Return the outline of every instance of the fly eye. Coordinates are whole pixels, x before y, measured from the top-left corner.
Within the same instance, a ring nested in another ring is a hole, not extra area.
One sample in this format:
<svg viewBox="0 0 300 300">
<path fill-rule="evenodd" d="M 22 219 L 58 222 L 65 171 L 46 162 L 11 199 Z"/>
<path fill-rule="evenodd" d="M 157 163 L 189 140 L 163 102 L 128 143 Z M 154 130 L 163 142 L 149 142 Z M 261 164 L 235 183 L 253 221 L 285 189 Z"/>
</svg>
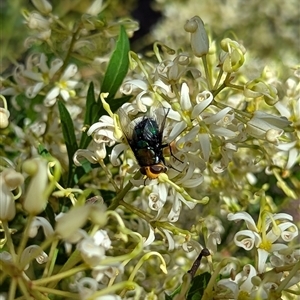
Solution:
<svg viewBox="0 0 300 300">
<path fill-rule="evenodd" d="M 158 178 L 158 175 L 164 172 L 166 172 L 167 168 L 162 164 L 158 164 L 154 165 L 143 167 L 140 168 L 140 172 L 144 175 L 151 179 L 154 179 Z"/>
<path fill-rule="evenodd" d="M 154 174 L 159 174 L 163 172 L 165 172 L 166 168 L 166 167 L 160 164 L 156 164 L 158 165 L 153 165 L 149 167 L 150 172 Z"/>
</svg>

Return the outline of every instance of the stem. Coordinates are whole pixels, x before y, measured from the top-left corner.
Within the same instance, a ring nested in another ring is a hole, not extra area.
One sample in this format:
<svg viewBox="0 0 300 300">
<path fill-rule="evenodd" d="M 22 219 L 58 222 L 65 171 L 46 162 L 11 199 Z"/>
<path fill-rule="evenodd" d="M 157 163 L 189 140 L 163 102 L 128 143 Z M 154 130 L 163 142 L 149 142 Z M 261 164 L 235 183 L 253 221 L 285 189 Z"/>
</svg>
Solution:
<svg viewBox="0 0 300 300">
<path fill-rule="evenodd" d="M 212 88 L 212 82 L 208 67 L 208 63 L 206 57 L 206 55 L 202 56 L 201 59 L 202 59 L 205 72 L 207 81 L 208 88 L 211 92 Z"/>
<path fill-rule="evenodd" d="M 222 76 L 224 72 L 221 67 L 219 70 L 219 71 L 217 79 L 213 88 L 213 90 L 216 90 L 221 80 Z"/>
<path fill-rule="evenodd" d="M 108 169 L 105 164 L 104 164 L 102 159 L 99 159 L 98 162 L 104 171 L 107 176 L 109 180 L 113 186 L 116 192 L 119 192 L 120 189 L 119 188 L 113 179 L 111 174 L 109 170 Z"/>
<path fill-rule="evenodd" d="M 22 291 L 23 295 L 24 296 L 26 300 L 30 300 L 32 299 L 28 291 L 27 287 L 24 282 L 19 276 L 17 279 L 17 281 L 19 286 L 21 291 Z"/>
<path fill-rule="evenodd" d="M 14 300 L 15 298 L 16 289 L 17 285 L 17 280 L 16 278 L 12 278 L 12 280 L 10 284 L 8 296 L 8 299 L 6 300 Z"/>
<path fill-rule="evenodd" d="M 100 291 L 95 292 L 91 297 L 87 298 L 87 300 L 92 300 L 97 298 L 98 297 L 103 296 L 109 294 L 115 293 L 116 291 L 121 289 L 134 290 L 135 288 L 139 288 L 139 285 L 136 284 L 138 283 L 127 281 L 123 282 L 121 282 L 109 287 L 105 288 Z"/>
<path fill-rule="evenodd" d="M 26 246 L 29 236 L 29 232 L 31 224 L 35 216 L 30 214 L 28 217 L 25 229 L 22 235 L 22 238 L 19 246 L 17 251 L 17 255 L 20 259 L 22 253 L 24 250 Z"/>
<path fill-rule="evenodd" d="M 57 247 L 59 240 L 57 239 L 51 244 L 51 248 L 49 254 L 49 258 L 46 265 L 44 269 L 44 272 L 42 278 L 48 277 L 52 273 L 55 263 L 56 258 L 58 251 L 59 250 L 55 248 Z M 56 256 L 55 254 L 56 252 Z"/>
<path fill-rule="evenodd" d="M 276 290 L 277 293 L 281 293 L 282 291 L 285 287 L 290 281 L 291 279 L 295 277 L 296 273 L 299 271 L 300 267 L 300 261 L 298 261 L 294 266 L 292 270 L 290 271 L 288 276 L 282 281 L 281 282 L 277 289 Z"/>
<path fill-rule="evenodd" d="M 81 265 L 75 268 L 73 268 L 65 272 L 62 272 L 57 274 L 50 277 L 38 279 L 31 282 L 35 285 L 44 285 L 54 281 L 58 281 L 65 278 L 69 277 L 77 273 L 85 270 L 88 269 L 88 266 L 84 264 Z"/>
<path fill-rule="evenodd" d="M 122 200 L 120 200 L 119 205 L 121 205 L 128 209 L 129 210 L 133 213 L 137 215 L 143 219 L 147 222 L 150 223 L 150 220 L 154 217 L 145 212 L 129 204 Z"/>
<path fill-rule="evenodd" d="M 12 257 L 12 259 L 15 265 L 19 264 L 18 263 L 17 260 L 17 256 L 15 252 L 15 248 L 13 243 L 9 229 L 8 222 L 6 221 L 2 221 L 2 226 L 4 230 L 5 236 L 7 240 L 7 246 Z"/>
<path fill-rule="evenodd" d="M 77 294 L 65 291 L 58 290 L 46 287 L 40 286 L 33 286 L 32 288 L 40 292 L 50 294 L 63 296 L 65 300 L 66 298 L 73 299 L 80 299 L 79 295 Z"/>
<path fill-rule="evenodd" d="M 72 36 L 72 40 L 71 40 L 69 48 L 66 56 L 64 60 L 63 65 L 60 69 L 59 74 L 60 76 L 62 73 L 64 69 L 65 71 L 66 66 L 68 62 L 68 60 L 71 55 L 73 48 L 74 45 L 77 39 L 77 35 L 79 32 L 81 28 L 80 24 L 75 31 Z"/>
<path fill-rule="evenodd" d="M 131 188 L 132 188 L 133 185 L 130 180 L 127 184 L 113 200 L 111 204 L 108 208 L 108 210 L 114 210 L 119 206 L 120 202 L 124 196 L 128 193 Z M 140 176 L 140 172 L 137 172 L 133 178 L 134 179 L 138 179 Z"/>
</svg>

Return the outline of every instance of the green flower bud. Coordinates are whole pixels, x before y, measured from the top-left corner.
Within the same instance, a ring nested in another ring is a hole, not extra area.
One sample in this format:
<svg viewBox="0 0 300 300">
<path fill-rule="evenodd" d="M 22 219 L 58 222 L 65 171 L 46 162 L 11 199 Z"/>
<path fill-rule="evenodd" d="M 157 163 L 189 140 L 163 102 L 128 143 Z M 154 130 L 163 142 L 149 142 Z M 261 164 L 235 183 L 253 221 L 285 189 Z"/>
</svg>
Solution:
<svg viewBox="0 0 300 300">
<path fill-rule="evenodd" d="M 245 58 L 244 54 L 246 53 L 246 50 L 243 45 L 239 44 L 239 43 L 228 38 L 226 38 L 221 41 L 220 45 L 225 54 L 220 57 L 220 65 L 221 65 L 224 72 L 230 73 L 235 72 L 244 64 Z"/>
</svg>

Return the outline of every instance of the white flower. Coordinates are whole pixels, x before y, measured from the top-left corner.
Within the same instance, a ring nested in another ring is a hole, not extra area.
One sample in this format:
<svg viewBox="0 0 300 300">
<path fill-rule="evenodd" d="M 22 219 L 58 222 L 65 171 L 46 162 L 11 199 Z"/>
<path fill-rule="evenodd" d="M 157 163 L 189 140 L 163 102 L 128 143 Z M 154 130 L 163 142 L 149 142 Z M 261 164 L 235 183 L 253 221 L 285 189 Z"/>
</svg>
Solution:
<svg viewBox="0 0 300 300">
<path fill-rule="evenodd" d="M 241 230 L 235 234 L 234 241 L 236 245 L 245 249 L 246 250 L 251 250 L 254 246 L 257 250 L 258 255 L 257 266 L 258 273 L 262 273 L 266 267 L 266 261 L 270 253 L 284 249 L 288 246 L 282 243 L 274 243 L 281 238 L 284 242 L 289 242 L 298 236 L 298 229 L 291 221 L 293 220 L 292 216 L 284 213 L 274 214 L 265 214 L 260 223 L 259 229 L 250 215 L 246 212 L 241 212 L 234 214 L 230 214 L 226 217 L 231 221 L 245 220 L 248 230 Z"/>
<path fill-rule="evenodd" d="M 26 15 L 24 15 L 27 22 L 28 27 L 31 29 L 35 29 L 41 32 L 50 30 L 50 26 L 51 22 L 46 18 L 39 13 L 37 12 L 31 12 Z"/>
<path fill-rule="evenodd" d="M 249 300 L 249 295 L 254 291 L 255 287 L 252 282 L 252 278 L 256 276 L 257 272 L 254 267 L 249 264 L 244 266 L 242 271 L 235 276 L 234 280 L 230 279 L 222 279 L 217 282 L 218 286 L 223 286 L 230 290 L 232 294 L 229 299 L 244 299 L 243 296 L 248 298 L 244 298 Z M 238 297 L 240 296 L 241 298 Z"/>
<path fill-rule="evenodd" d="M 247 122 L 246 130 L 244 131 L 250 135 L 254 137 L 259 139 L 263 139 L 267 137 L 268 132 L 273 129 L 277 134 L 277 136 L 281 134 L 283 129 L 286 127 L 292 123 L 289 121 L 284 117 L 280 117 L 273 115 L 260 111 L 255 111 L 255 112 L 251 120 Z"/>
<path fill-rule="evenodd" d="M 70 78 L 74 77 L 77 73 L 78 69 L 76 65 L 75 64 L 71 64 L 66 67 L 66 68 L 59 80 L 55 83 L 55 87 L 54 87 L 49 91 L 44 100 L 44 104 L 47 106 L 51 106 L 55 104 L 56 100 L 59 95 L 64 99 L 62 100 L 68 101 L 69 99 L 70 98 L 75 97 L 76 93 L 75 89 L 79 84 L 80 83 L 76 80 L 71 80 Z"/>
<path fill-rule="evenodd" d="M 109 249 L 111 244 L 111 242 L 108 236 L 106 231 L 102 230 L 100 230 L 96 232 L 96 234 L 92 237 L 88 236 L 82 239 L 77 245 L 77 249 L 80 251 L 84 261 L 89 265 L 93 267 L 96 267 L 101 261 L 101 259 L 105 258 L 105 251 Z"/>
<path fill-rule="evenodd" d="M 40 55 L 34 54 L 29 57 L 26 62 L 26 69 L 22 69 L 22 75 L 26 78 L 30 79 L 34 84 L 28 84 L 25 93 L 28 98 L 33 98 L 46 86 L 50 83 L 54 76 L 63 65 L 63 61 L 60 59 L 56 59 L 52 60 L 49 68 L 47 64 L 47 58 L 45 54 L 41 53 Z"/>
</svg>

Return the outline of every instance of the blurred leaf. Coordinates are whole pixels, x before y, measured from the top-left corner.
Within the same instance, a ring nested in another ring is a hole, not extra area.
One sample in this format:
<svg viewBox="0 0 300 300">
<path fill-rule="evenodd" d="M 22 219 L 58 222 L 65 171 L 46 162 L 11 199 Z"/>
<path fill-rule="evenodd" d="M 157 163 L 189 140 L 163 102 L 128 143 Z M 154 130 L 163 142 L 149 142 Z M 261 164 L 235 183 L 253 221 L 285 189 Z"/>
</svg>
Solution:
<svg viewBox="0 0 300 300">
<path fill-rule="evenodd" d="M 207 272 L 204 273 L 195 277 L 192 282 L 191 285 L 191 287 L 189 291 L 186 299 L 189 300 L 198 300 L 202 299 L 203 294 L 211 277 L 211 274 Z"/>
<path fill-rule="evenodd" d="M 122 25 L 120 28 L 120 34 L 118 40 L 116 44 L 116 48 L 113 53 L 110 59 L 103 81 L 101 89 L 101 93 L 108 92 L 109 94 L 109 99 L 113 99 L 115 95 L 127 73 L 129 65 L 129 61 L 128 54 L 130 49 L 129 42 L 126 32 Z"/>
<path fill-rule="evenodd" d="M 67 150 L 69 162 L 68 182 L 68 186 L 71 185 L 73 174 L 72 169 L 73 171 L 73 157 L 78 148 L 78 146 L 76 140 L 74 126 L 70 115 L 68 111 L 62 101 L 58 101 L 58 106 L 60 115 L 62 130 Z"/>
</svg>

